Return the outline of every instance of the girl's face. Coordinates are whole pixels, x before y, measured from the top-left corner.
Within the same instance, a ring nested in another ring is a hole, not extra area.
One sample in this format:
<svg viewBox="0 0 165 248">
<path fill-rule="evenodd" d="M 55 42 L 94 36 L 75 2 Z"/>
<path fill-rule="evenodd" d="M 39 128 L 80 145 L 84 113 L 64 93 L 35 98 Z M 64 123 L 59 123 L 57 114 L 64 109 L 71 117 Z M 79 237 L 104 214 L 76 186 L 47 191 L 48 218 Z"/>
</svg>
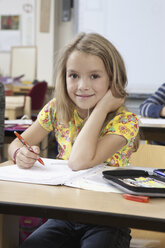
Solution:
<svg viewBox="0 0 165 248">
<path fill-rule="evenodd" d="M 85 52 L 74 51 L 70 55 L 67 61 L 66 68 L 66 78 L 67 90 L 68 94 L 72 101 L 76 104 L 78 111 L 79 115 L 83 118 L 87 117 L 89 109 L 92 109 L 97 103 L 106 93 L 110 85 L 109 78 L 102 60 L 97 56 L 85 53 Z"/>
</svg>

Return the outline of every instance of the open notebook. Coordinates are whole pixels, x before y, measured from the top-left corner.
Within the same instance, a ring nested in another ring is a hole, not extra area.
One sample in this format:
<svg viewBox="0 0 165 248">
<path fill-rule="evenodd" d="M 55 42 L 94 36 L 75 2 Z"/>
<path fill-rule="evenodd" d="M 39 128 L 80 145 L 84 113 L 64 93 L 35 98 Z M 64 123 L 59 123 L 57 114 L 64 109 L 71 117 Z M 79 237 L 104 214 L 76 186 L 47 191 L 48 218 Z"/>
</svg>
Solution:
<svg viewBox="0 0 165 248">
<path fill-rule="evenodd" d="M 108 169 L 110 171 L 111 167 L 104 164 L 101 164 L 92 168 L 86 170 L 76 171 L 72 171 L 68 166 L 68 161 L 66 160 L 47 159 L 43 158 L 45 166 L 42 165 L 37 161 L 34 166 L 30 169 L 21 169 L 16 165 L 12 165 L 0 167 L 0 180 L 5 180 L 9 181 L 22 182 L 37 184 L 56 185 L 63 185 L 80 188 L 98 191 L 107 192 L 111 192 L 122 193 L 116 187 L 112 186 L 104 180 L 102 175 L 102 171 Z"/>
</svg>

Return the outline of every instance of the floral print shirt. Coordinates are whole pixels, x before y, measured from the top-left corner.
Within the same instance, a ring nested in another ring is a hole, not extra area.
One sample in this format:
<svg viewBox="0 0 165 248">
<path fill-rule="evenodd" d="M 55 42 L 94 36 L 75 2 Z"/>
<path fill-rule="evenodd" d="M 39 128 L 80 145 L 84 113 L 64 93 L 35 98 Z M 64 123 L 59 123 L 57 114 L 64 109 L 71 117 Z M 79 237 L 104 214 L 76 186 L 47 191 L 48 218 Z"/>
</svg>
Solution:
<svg viewBox="0 0 165 248">
<path fill-rule="evenodd" d="M 54 97 L 40 112 L 38 116 L 38 120 L 41 126 L 49 132 L 53 131 L 56 139 L 58 143 L 58 158 L 61 159 L 68 160 L 74 141 L 79 132 L 83 126 L 84 121 L 79 116 L 76 110 L 74 110 L 73 116 L 68 126 L 58 123 L 56 112 L 56 107 L 55 109 L 56 101 Z M 133 144 L 137 135 L 138 131 L 138 119 L 136 115 L 132 113 L 127 111 L 122 105 L 118 110 L 115 116 L 103 129 L 100 135 L 101 138 L 105 135 L 109 135 L 113 134 L 120 135 L 126 138 L 127 144 L 123 147 L 111 157 L 104 162 L 112 166 L 126 166 L 129 162 L 129 158 L 132 152 Z"/>
</svg>

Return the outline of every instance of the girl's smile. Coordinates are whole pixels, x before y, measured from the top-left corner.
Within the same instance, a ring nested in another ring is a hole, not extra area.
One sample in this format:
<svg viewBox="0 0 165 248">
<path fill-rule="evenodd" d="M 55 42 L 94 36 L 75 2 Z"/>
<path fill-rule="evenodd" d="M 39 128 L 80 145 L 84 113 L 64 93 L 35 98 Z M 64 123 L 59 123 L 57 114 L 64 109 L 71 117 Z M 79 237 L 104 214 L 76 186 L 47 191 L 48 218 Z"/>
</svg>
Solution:
<svg viewBox="0 0 165 248">
<path fill-rule="evenodd" d="M 94 96 L 94 94 L 88 94 L 90 95 L 86 94 L 75 94 L 76 96 L 82 98 L 83 99 L 84 98 L 88 98 Z"/>
<path fill-rule="evenodd" d="M 88 113 L 88 110 L 93 108 L 102 97 L 104 96 L 108 89 L 110 84 L 109 82 L 109 78 L 104 65 L 101 59 L 97 56 L 93 55 L 83 52 L 77 51 L 73 51 L 69 57 L 67 61 L 66 68 L 67 74 L 66 72 L 66 77 L 67 91 L 69 96 L 78 108 L 78 112 L 82 118 L 85 118 Z"/>
</svg>

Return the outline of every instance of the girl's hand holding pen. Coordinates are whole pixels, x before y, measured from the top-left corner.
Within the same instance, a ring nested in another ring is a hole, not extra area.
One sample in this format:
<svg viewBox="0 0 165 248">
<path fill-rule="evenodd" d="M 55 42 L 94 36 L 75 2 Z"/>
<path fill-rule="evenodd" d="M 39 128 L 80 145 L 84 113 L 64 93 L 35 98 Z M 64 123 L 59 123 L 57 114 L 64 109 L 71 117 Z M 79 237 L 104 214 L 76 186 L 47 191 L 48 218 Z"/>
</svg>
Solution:
<svg viewBox="0 0 165 248">
<path fill-rule="evenodd" d="M 44 163 L 40 157 L 37 155 L 41 152 L 40 151 L 39 147 L 35 146 L 33 146 L 33 147 L 28 144 L 23 138 L 20 134 L 15 131 L 14 132 L 15 134 L 21 143 L 25 146 L 28 151 L 28 152 L 25 149 L 24 155 L 29 158 L 32 158 L 39 161 L 43 166 L 44 164 Z M 29 160 L 27 161 L 21 160 L 25 163 L 28 163 L 28 165 L 23 165 L 23 167 L 21 166 L 23 168 L 31 168 L 33 165 L 35 161 L 34 161 L 32 165 L 31 166 L 31 162 L 29 166 Z M 20 149 L 19 147 L 17 151 L 16 149 L 16 152 L 14 156 L 15 157 L 14 159 L 16 162 L 16 157 L 18 152 Z M 29 154 L 31 153 L 36 155 L 35 156 L 35 157 Z M 28 153 L 29 151 L 30 153 Z"/>
<path fill-rule="evenodd" d="M 37 160 L 39 159 L 40 148 L 37 146 L 32 146 L 33 152 L 29 151 L 26 146 L 24 146 L 20 148 L 17 153 L 16 158 L 16 164 L 21 168 L 27 169 L 32 167 L 36 161 Z"/>
</svg>

